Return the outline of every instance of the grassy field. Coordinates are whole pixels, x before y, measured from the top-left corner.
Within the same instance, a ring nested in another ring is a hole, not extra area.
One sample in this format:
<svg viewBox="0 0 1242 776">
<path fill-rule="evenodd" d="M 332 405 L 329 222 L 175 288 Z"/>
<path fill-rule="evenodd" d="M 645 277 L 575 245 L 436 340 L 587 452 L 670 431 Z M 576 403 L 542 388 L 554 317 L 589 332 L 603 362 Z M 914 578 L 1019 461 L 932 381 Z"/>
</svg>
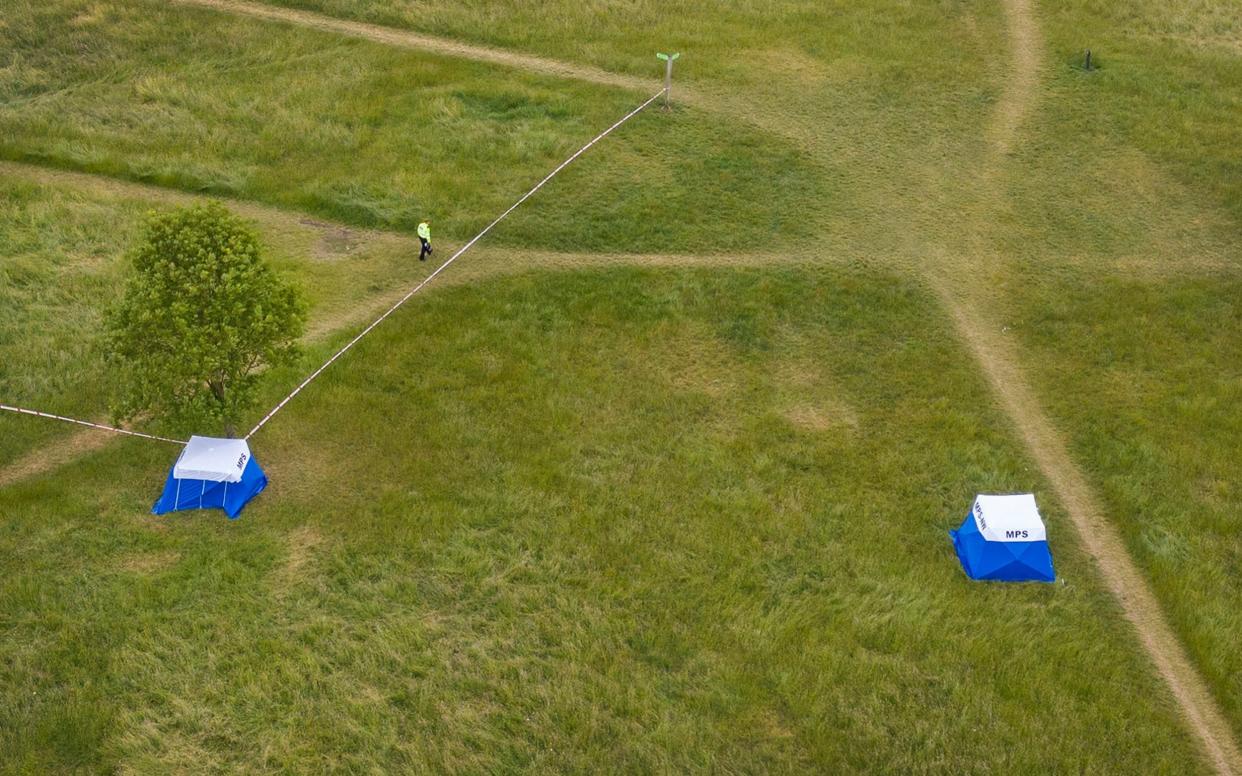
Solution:
<svg viewBox="0 0 1242 776">
<path fill-rule="evenodd" d="M 978 43 L 990 34 L 975 18 L 996 19 L 1000 13 L 995 4 L 941 0 L 920 4 L 889 0 L 860 4 L 841 1 L 776 0 L 772 2 L 705 5 L 686 0 L 597 3 L 589 6 L 562 1 L 533 4 L 512 0 L 488 3 L 399 0 L 265 0 L 270 3 L 505 48 L 536 53 L 641 76 L 660 75 L 654 59 L 655 50 L 687 52 L 687 58 L 678 63 L 678 76 L 691 82 L 722 81 L 745 86 L 747 98 L 774 78 L 784 82 L 810 77 L 820 86 L 824 80 L 840 83 L 858 78 L 919 79 L 915 91 L 972 65 L 978 52 L 962 52 L 956 57 L 928 53 L 921 71 L 912 50 L 946 45 L 945 31 L 954 43 Z"/>
<path fill-rule="evenodd" d="M 1238 609 L 1242 586 L 1237 570 L 1239 498 L 1238 356 L 1242 353 L 1242 319 L 1237 299 L 1242 258 L 1242 172 L 1234 149 L 1242 145 L 1242 61 L 1235 44 L 1242 22 L 1217 4 L 1128 4 L 1125 8 L 1075 0 L 1043 3 L 1049 49 L 1048 87 L 1008 182 L 1013 206 L 994 232 L 999 252 L 1008 257 L 998 290 L 1041 396 L 1101 495 L 1108 518 L 1120 527 L 1132 555 L 1149 577 L 1170 619 L 1238 733 L 1242 733 L 1242 686 L 1234 646 L 1242 636 Z M 1100 69 L 1087 74 L 1077 67 L 1087 46 L 1099 57 Z"/>
<path fill-rule="evenodd" d="M 52 3 L 18 3 L 0 30 L 0 49 L 8 49 L 10 62 L 0 105 L 0 154 L 203 192 L 261 200 L 362 225 L 412 229 L 422 217 L 433 217 L 442 235 L 466 240 L 563 159 L 648 96 L 409 51 L 146 0 L 122 3 L 58 0 Z M 579 212 L 574 221 L 526 214 L 526 228 L 499 237 L 519 245 L 563 249 L 614 248 L 633 244 L 633 223 L 643 222 L 643 236 L 667 251 L 719 250 L 732 244 L 731 226 L 745 220 L 756 239 L 778 243 L 807 235 L 810 221 L 830 189 L 811 162 L 787 144 L 739 125 L 722 134 L 700 114 L 685 111 L 665 117 L 642 116 L 592 156 L 592 175 L 557 181 L 565 201 L 619 203 Z"/>
<path fill-rule="evenodd" d="M 518 3 L 407 2 L 403 0 L 285 0 L 269 4 L 307 9 L 612 69 L 637 75 L 659 76 L 654 50 L 683 50 L 674 81 L 712 97 L 719 110 L 711 126 L 733 133 L 749 124 L 792 142 L 817 163 L 829 191 L 826 207 L 808 210 L 801 201 L 795 210 L 835 251 L 877 257 L 900 255 L 916 262 L 927 252 L 920 235 L 956 234 L 944 215 L 958 206 L 962 189 L 971 183 L 962 175 L 987 148 L 981 132 L 1000 92 L 1006 43 L 1003 11 L 995 0 L 816 2 L 797 0 L 757 3 L 629 2 L 600 5 L 565 2 Z"/>
<path fill-rule="evenodd" d="M 1234 646 L 1242 633 L 1242 583 L 1236 570 L 1242 548 L 1242 419 L 1237 411 L 1242 395 L 1242 305 L 1242 281 L 1237 277 L 1207 277 L 1156 282 L 1081 273 L 1056 283 L 1027 278 L 1026 308 L 1016 311 L 1014 322 L 1032 356 L 1051 409 L 1072 436 L 1074 451 L 1100 485 L 1110 517 L 1122 527 L 1132 554 L 1150 576 L 1171 617 L 1237 727 L 1242 730 L 1242 663 Z"/>
<path fill-rule="evenodd" d="M 38 183 L 0 176 L 0 200 L 5 216 L 0 222 L 0 391 L 6 403 L 32 404 L 53 412 L 104 419 L 108 395 L 97 335 L 104 308 L 119 290 L 126 264 L 124 253 L 136 236 L 145 212 L 173 204 L 129 191 L 86 190 L 68 183 Z M 425 273 L 403 245 L 364 233 L 260 216 L 260 230 L 272 264 L 298 285 L 311 306 L 310 333 L 315 337 L 357 318 L 360 304 L 370 309 L 377 294 L 390 294 Z M 9 460 L 71 430 L 68 426 L 7 422 L 0 440 L 0 460 Z"/>
<path fill-rule="evenodd" d="M 0 772 L 466 771 L 989 772 L 1185 773 L 1208 769 L 1181 714 L 1072 531 L 1069 518 L 998 404 L 944 306 L 976 304 L 1007 338 L 1044 411 L 1071 451 L 1236 733 L 1242 738 L 1239 583 L 1242 200 L 1242 18 L 1224 1 L 1035 0 L 1037 70 L 1027 94 L 1013 92 L 1006 11 L 997 0 L 731 3 L 727 4 L 273 0 L 269 2 L 651 77 L 655 50 L 684 50 L 676 78 L 690 105 L 637 117 L 521 209 L 445 277 L 462 285 L 421 296 L 318 381 L 254 441 L 273 484 L 235 524 L 208 514 L 148 516 L 174 450 L 121 439 L 62 468 L 0 489 Z M 410 261 L 407 231 L 429 213 L 446 248 L 472 235 L 576 147 L 648 95 L 152 0 L 16 0 L 0 18 L 0 157 L 100 176 L 0 175 L 0 399 L 100 418 L 107 387 L 94 363 L 100 306 L 114 291 L 141 214 L 207 192 L 256 221 L 275 265 L 307 293 L 313 313 L 304 363 L 269 375 L 272 403 L 426 269 Z M 975 492 L 1035 490 L 1050 527 L 1058 584 L 999 588 L 965 581 L 947 539 Z M 0 417 L 0 466 L 71 434 L 68 427 Z M 529 271 L 627 260 L 711 260 L 701 269 Z M 995 126 L 1007 110 L 1023 119 L 998 153 Z M 968 291 L 935 300 L 924 281 Z M 1100 69 L 1079 67 L 1089 47 Z"/>
<path fill-rule="evenodd" d="M 835 771 L 852 769 L 972 771 L 984 763 L 1017 771 L 1186 772 L 1198 757 L 1039 476 L 1032 471 L 937 309 L 915 284 L 865 272 L 783 271 L 635 271 L 529 275 L 430 294 L 366 342 L 255 441 L 274 482 L 237 524 L 190 515 L 155 522 L 146 514 L 169 451 L 125 441 L 64 473 L 0 491 L 4 663 L 0 726 L 9 769 L 258 770 L 630 770 Z M 973 491 L 1036 489 L 1049 519 L 1061 582 L 1053 586 L 979 587 L 961 577 L 945 531 L 959 522 Z"/>
<path fill-rule="evenodd" d="M 1125 9 L 1077 0 L 1044 3 L 1049 51 L 1045 91 L 1015 154 L 1009 184 L 1012 201 L 1010 218 L 993 231 L 1004 256 L 1052 269 L 1067 266 L 1129 270 L 1142 267 L 1165 275 L 1196 271 L 1206 263 L 1217 269 L 1242 266 L 1239 226 L 1242 221 L 1242 170 L 1234 150 L 1242 144 L 1242 125 L 1236 119 L 1242 109 L 1242 58 L 1221 43 L 1229 29 L 1242 36 L 1242 22 L 1234 15 L 1213 15 L 1207 2 L 1194 14 L 1159 3 L 1128 3 Z M 1092 46 L 1100 68 L 1089 73 L 1081 69 L 1083 50 Z M 1194 18 L 1202 29 L 1193 36 L 1184 24 Z M 1213 20 L 1226 26 L 1213 34 Z"/>
<path fill-rule="evenodd" d="M 1047 0 L 1045 18 L 1051 45 L 1053 106 L 1064 119 L 1059 136 L 1107 138 L 1142 153 L 1189 188 L 1191 198 L 1207 198 L 1237 221 L 1242 221 L 1242 159 L 1234 152 L 1242 140 L 1242 128 L 1237 119 L 1242 107 L 1242 18 L 1230 4 L 1201 1 L 1168 4 L 1146 0 L 1122 5 L 1090 0 Z M 1101 68 L 1088 75 L 1076 69 L 1085 48 L 1093 48 Z"/>
</svg>

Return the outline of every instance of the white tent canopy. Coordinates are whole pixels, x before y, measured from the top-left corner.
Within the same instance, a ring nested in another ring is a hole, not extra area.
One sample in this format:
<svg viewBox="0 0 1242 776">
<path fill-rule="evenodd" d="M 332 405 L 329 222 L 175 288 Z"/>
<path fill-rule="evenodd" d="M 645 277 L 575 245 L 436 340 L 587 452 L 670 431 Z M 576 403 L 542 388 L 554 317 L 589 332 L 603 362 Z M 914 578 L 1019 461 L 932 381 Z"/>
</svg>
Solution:
<svg viewBox="0 0 1242 776">
<path fill-rule="evenodd" d="M 1000 542 L 1019 542 L 1046 541 L 1046 530 L 1037 508 L 1033 493 L 1014 495 L 978 495 L 972 508 L 972 513 L 979 531 L 987 541 Z"/>
<path fill-rule="evenodd" d="M 247 442 L 242 439 L 227 439 L 192 436 L 174 467 L 173 476 L 178 479 L 205 480 L 203 481 L 236 483 L 241 481 L 242 474 L 251 455 Z"/>
</svg>

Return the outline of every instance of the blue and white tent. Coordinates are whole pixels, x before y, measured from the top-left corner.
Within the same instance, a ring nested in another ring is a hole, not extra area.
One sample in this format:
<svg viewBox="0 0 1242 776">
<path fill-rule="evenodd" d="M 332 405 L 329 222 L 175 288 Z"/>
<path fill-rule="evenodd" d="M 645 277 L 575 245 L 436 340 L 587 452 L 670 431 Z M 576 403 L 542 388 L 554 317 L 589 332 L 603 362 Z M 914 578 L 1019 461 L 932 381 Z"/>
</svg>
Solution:
<svg viewBox="0 0 1242 776">
<path fill-rule="evenodd" d="M 192 436 L 170 472 L 162 495 L 153 507 L 152 512 L 157 515 L 179 510 L 213 508 L 222 508 L 231 520 L 237 518 L 245 505 L 268 485 L 266 476 L 252 455 L 245 440 Z"/>
<path fill-rule="evenodd" d="M 950 532 L 959 559 L 968 577 L 978 580 L 1053 582 L 1055 578 L 1050 551 L 1047 544 L 1045 527 L 1039 514 L 1033 494 L 1014 495 L 978 495 L 970 512 L 958 530 Z"/>
</svg>

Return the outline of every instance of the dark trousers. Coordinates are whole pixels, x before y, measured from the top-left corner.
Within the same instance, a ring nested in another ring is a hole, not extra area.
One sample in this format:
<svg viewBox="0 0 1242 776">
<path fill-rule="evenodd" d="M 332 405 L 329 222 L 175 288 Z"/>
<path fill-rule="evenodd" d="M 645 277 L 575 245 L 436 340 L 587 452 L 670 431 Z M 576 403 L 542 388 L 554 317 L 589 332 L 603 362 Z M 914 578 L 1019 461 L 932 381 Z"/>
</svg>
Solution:
<svg viewBox="0 0 1242 776">
<path fill-rule="evenodd" d="M 420 261 L 425 260 L 426 256 L 432 254 L 432 248 L 429 241 L 420 237 L 421 249 L 419 259 Z"/>
</svg>

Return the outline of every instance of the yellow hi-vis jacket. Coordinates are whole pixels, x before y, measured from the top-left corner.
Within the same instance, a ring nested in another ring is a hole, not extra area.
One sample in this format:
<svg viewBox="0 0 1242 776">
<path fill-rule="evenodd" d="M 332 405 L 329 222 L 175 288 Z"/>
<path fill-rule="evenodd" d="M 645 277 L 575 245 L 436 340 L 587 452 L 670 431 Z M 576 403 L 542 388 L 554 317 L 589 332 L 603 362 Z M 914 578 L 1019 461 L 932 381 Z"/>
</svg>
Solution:
<svg viewBox="0 0 1242 776">
<path fill-rule="evenodd" d="M 431 234 L 429 225 L 425 222 L 418 224 L 417 231 L 417 235 L 421 238 L 430 242 Z"/>
</svg>

